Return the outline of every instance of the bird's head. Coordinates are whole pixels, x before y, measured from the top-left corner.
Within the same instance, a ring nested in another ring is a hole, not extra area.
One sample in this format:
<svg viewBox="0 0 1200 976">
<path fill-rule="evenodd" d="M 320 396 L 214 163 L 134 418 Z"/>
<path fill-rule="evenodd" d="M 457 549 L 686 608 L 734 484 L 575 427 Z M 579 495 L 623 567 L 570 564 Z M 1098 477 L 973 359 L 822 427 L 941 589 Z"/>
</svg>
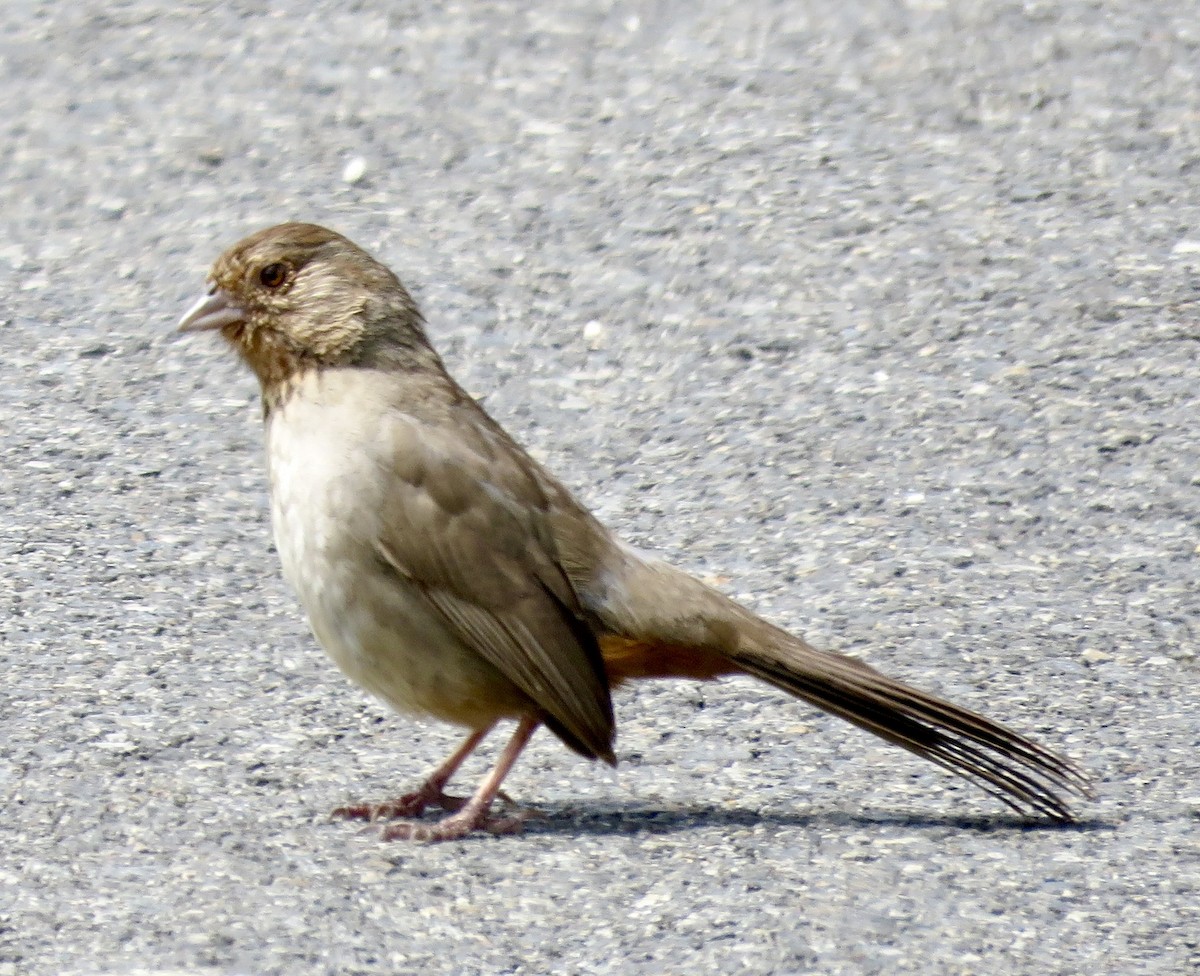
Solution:
<svg viewBox="0 0 1200 976">
<path fill-rule="evenodd" d="M 370 365 L 374 359 L 404 351 L 431 354 L 417 306 L 393 273 L 348 239 L 319 225 L 286 223 L 262 230 L 240 241 L 218 258 L 210 272 L 208 292 L 183 316 L 178 329 L 183 332 L 219 331 L 257 374 L 267 396 L 298 374 L 312 368 Z"/>
</svg>

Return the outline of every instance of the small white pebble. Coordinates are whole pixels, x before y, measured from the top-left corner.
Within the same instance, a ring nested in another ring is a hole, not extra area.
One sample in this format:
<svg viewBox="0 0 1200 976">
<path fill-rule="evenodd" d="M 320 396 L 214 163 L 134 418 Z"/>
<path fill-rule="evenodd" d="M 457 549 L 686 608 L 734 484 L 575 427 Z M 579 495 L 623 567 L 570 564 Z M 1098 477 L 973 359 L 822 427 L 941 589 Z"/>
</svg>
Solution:
<svg viewBox="0 0 1200 976">
<path fill-rule="evenodd" d="M 367 169 L 367 164 L 365 159 L 360 156 L 355 156 L 348 161 L 345 166 L 342 173 L 342 179 L 346 184 L 353 185 L 359 183 L 365 176 Z"/>
<path fill-rule="evenodd" d="M 1100 663 L 1113 660 L 1113 655 L 1099 650 L 1091 649 L 1085 649 L 1080 655 L 1080 659 L 1084 664 Z"/>
<path fill-rule="evenodd" d="M 114 197 L 103 200 L 99 203 L 99 209 L 102 215 L 110 219 L 118 219 L 123 216 L 128 206 L 127 201 L 121 198 Z"/>
<path fill-rule="evenodd" d="M 603 345 L 606 335 L 606 330 L 603 324 L 595 320 L 586 323 L 583 328 L 583 338 L 591 348 L 597 348 Z"/>
</svg>

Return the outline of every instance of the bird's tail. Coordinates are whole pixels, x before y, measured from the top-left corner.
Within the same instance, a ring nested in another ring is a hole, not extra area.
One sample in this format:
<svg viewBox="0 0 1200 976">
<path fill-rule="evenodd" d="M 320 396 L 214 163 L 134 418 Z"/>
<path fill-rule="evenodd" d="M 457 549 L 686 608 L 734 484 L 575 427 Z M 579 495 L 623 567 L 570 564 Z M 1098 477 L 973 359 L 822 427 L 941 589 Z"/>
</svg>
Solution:
<svg viewBox="0 0 1200 976">
<path fill-rule="evenodd" d="M 638 638 L 602 641 L 603 655 L 615 684 L 629 677 L 706 677 L 739 672 L 750 674 L 972 781 L 1020 813 L 1036 812 L 1058 821 L 1074 821 L 1068 797 L 1091 797 L 1089 778 L 1077 765 L 993 720 L 888 677 L 859 660 L 818 649 L 772 625 L 701 582 L 666 565 L 640 562 L 624 575 L 621 612 L 610 622 L 634 625 L 623 631 Z"/>
<path fill-rule="evenodd" d="M 1087 776 L 1071 762 L 993 720 L 888 677 L 857 660 L 817 650 L 793 637 L 766 647 L 742 649 L 730 656 L 744 671 L 972 781 L 1020 813 L 1037 812 L 1059 821 L 1074 821 L 1068 795 L 1091 796 Z"/>
</svg>

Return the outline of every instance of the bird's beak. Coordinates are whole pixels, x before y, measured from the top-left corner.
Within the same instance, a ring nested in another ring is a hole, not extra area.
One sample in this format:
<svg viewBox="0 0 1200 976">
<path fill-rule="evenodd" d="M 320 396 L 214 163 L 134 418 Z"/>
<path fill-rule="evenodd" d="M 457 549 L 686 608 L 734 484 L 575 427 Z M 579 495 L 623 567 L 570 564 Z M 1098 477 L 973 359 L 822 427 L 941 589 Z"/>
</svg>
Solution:
<svg viewBox="0 0 1200 976">
<path fill-rule="evenodd" d="M 244 322 L 246 317 L 245 310 L 225 291 L 212 284 L 205 295 L 200 298 L 184 315 L 178 325 L 178 332 L 194 332 L 218 330 L 224 327 Z"/>
</svg>

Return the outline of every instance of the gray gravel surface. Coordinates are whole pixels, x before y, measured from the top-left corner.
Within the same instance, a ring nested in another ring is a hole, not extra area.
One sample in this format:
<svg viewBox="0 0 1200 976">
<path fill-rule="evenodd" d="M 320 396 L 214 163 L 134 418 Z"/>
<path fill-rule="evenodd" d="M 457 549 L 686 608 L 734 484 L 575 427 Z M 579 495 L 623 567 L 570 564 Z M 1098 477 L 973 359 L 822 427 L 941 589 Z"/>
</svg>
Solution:
<svg viewBox="0 0 1200 976">
<path fill-rule="evenodd" d="M 1195 698 L 1200 471 L 1196 416 L 1200 248 L 1200 26 L 1194 1 L 704 0 L 691 3 L 21 2 L 0 5 L 0 472 L 0 639 L 4 676 L 0 729 L 0 974 L 760 973 L 1177 974 L 1200 968 L 1200 706 Z M 214 340 L 177 341 L 171 330 L 219 250 L 260 225 L 294 217 L 327 222 L 376 251 L 413 286 L 451 367 L 491 410 L 627 538 L 713 579 L 775 620 L 1026 730 L 1095 770 L 1100 794 L 1078 829 L 1031 828 L 951 777 L 751 682 L 639 687 L 618 699 L 620 772 L 598 770 L 541 735 L 510 779 L 510 791 L 546 813 L 524 836 L 423 847 L 383 843 L 326 812 L 350 800 L 384 799 L 410 784 L 456 741 L 455 731 L 394 718 L 343 681 L 309 637 L 270 547 L 255 383 Z"/>
</svg>

